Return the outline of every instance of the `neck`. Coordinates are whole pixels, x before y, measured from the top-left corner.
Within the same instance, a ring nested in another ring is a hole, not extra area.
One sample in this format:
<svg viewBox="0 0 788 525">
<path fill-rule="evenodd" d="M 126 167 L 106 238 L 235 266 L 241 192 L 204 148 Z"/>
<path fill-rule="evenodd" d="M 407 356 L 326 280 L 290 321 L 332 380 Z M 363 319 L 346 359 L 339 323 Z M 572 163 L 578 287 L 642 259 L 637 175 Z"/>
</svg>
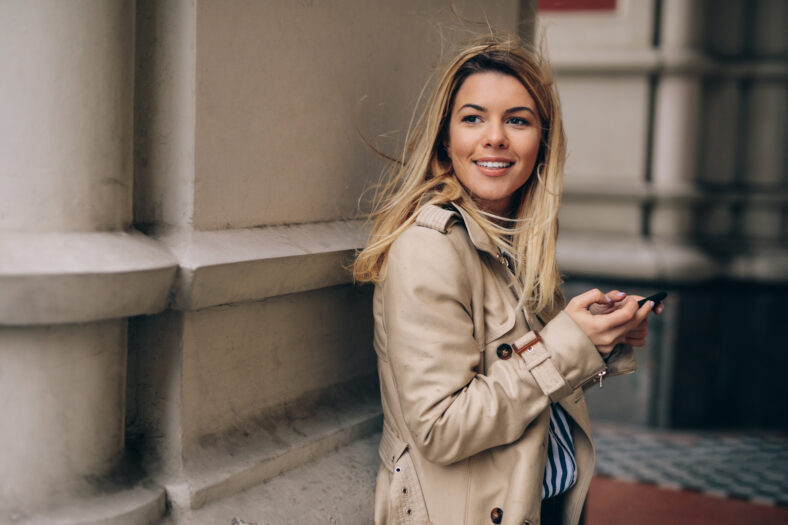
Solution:
<svg viewBox="0 0 788 525">
<path fill-rule="evenodd" d="M 514 215 L 516 211 L 514 204 L 516 202 L 512 195 L 507 198 L 495 201 L 488 201 L 481 199 L 474 199 L 478 207 L 482 210 L 488 213 L 493 214 L 501 218 L 489 218 L 494 222 L 500 225 L 505 226 Z"/>
</svg>

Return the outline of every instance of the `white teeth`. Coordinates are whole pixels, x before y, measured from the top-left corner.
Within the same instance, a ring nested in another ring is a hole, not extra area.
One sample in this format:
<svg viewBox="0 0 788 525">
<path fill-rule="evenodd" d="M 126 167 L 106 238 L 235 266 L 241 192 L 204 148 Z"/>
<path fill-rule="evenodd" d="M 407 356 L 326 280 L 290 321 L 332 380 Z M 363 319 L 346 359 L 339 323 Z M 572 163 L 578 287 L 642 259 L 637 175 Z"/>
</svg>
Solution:
<svg viewBox="0 0 788 525">
<path fill-rule="evenodd" d="M 505 168 L 511 166 L 514 162 L 501 162 L 479 161 L 474 162 L 479 166 L 492 169 L 496 169 Z"/>
</svg>

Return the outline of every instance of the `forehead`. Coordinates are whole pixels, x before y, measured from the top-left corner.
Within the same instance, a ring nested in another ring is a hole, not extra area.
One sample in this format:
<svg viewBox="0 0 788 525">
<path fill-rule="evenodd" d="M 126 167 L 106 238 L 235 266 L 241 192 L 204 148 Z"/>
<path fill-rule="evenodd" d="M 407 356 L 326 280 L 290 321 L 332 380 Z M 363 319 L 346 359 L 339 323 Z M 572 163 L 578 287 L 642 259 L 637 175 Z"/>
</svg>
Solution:
<svg viewBox="0 0 788 525">
<path fill-rule="evenodd" d="M 498 72 L 480 72 L 468 76 L 457 91 L 454 102 L 454 108 L 459 109 L 465 104 L 472 104 L 484 107 L 488 109 L 496 109 L 500 107 L 509 108 L 519 106 L 525 106 L 534 107 L 534 102 L 532 97 L 520 80 L 510 75 Z"/>
</svg>

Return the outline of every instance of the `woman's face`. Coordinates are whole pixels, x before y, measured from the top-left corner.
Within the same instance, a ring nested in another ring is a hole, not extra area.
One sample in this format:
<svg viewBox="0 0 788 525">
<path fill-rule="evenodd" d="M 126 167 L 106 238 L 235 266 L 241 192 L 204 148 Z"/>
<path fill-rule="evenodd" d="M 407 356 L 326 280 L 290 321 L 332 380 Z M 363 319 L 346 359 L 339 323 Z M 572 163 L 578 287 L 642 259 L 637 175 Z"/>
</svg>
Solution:
<svg viewBox="0 0 788 525">
<path fill-rule="evenodd" d="M 510 216 L 513 211 L 514 194 L 527 181 L 533 170 L 539 152 L 542 129 L 533 99 L 520 81 L 511 76 L 496 72 L 474 73 L 466 79 L 457 92 L 451 112 L 447 141 L 445 145 L 451 159 L 454 172 L 462 184 L 471 194 L 476 202 L 483 210 L 503 216 Z"/>
</svg>

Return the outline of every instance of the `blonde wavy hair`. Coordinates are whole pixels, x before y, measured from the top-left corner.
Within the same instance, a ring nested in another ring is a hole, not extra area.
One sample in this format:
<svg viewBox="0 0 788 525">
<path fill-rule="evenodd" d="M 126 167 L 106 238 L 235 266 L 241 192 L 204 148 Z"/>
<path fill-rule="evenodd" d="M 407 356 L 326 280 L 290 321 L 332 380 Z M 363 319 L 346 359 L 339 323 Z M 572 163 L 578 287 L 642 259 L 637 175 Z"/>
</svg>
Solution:
<svg viewBox="0 0 788 525">
<path fill-rule="evenodd" d="M 512 269 L 519 289 L 521 306 L 545 318 L 551 318 L 563 305 L 562 282 L 555 259 L 559 207 L 562 190 L 566 141 L 561 118 L 559 99 L 550 67 L 539 54 L 526 49 L 518 39 L 492 35 L 476 40 L 459 52 L 447 65 L 426 103 L 425 109 L 410 131 L 401 160 L 392 163 L 384 175 L 385 181 L 375 196 L 372 215 L 375 219 L 371 239 L 355 260 L 353 271 L 355 281 L 378 283 L 384 279 L 389 249 L 398 236 L 413 223 L 417 214 L 425 206 L 455 203 L 468 211 L 499 248 L 513 254 L 515 261 Z M 484 72 L 496 72 L 512 76 L 522 83 L 533 99 L 542 125 L 541 144 L 534 171 L 519 191 L 519 203 L 513 217 L 497 217 L 481 210 L 454 174 L 451 161 L 445 148 L 453 102 L 458 90 L 469 76 Z"/>
</svg>

